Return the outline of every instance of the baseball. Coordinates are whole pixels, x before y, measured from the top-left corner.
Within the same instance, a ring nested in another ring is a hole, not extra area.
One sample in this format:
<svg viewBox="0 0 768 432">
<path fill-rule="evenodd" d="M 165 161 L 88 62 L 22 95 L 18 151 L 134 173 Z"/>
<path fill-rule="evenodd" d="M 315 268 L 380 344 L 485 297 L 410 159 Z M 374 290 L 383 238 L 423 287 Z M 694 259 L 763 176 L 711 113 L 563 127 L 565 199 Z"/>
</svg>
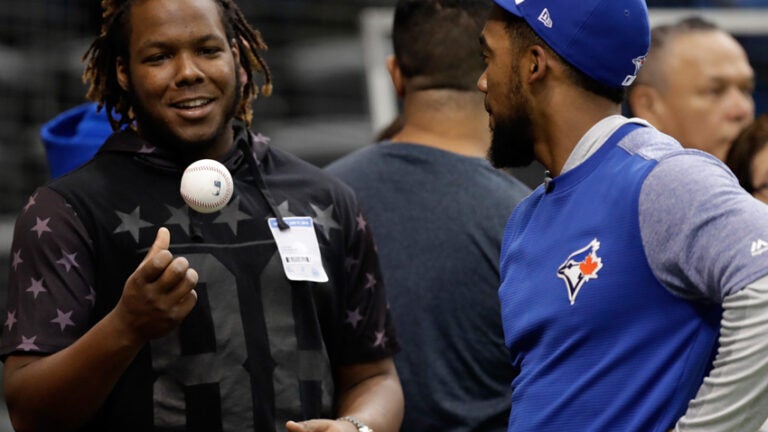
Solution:
<svg viewBox="0 0 768 432">
<path fill-rule="evenodd" d="M 203 159 L 190 164 L 185 170 L 182 177 L 180 187 L 180 194 L 188 206 L 199 213 L 212 213 L 220 210 L 226 206 L 232 196 L 234 188 L 232 177 L 227 168 L 219 162 L 209 159 Z"/>
</svg>

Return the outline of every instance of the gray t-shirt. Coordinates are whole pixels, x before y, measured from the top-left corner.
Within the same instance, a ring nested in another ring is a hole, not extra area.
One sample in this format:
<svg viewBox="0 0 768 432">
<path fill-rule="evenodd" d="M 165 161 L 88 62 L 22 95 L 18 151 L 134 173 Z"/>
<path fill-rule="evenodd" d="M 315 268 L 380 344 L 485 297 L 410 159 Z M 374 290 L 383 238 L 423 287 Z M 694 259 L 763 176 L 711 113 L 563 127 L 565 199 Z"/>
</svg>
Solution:
<svg viewBox="0 0 768 432">
<path fill-rule="evenodd" d="M 404 431 L 454 430 L 506 431 L 511 392 L 509 387 L 514 375 L 503 340 L 498 296 L 500 244 L 505 224 L 515 205 L 531 191 L 511 175 L 495 169 L 484 159 L 467 157 L 427 146 L 386 142 L 363 148 L 326 168 L 354 189 L 374 233 L 391 307 L 403 351 L 394 357 L 405 393 Z"/>
</svg>

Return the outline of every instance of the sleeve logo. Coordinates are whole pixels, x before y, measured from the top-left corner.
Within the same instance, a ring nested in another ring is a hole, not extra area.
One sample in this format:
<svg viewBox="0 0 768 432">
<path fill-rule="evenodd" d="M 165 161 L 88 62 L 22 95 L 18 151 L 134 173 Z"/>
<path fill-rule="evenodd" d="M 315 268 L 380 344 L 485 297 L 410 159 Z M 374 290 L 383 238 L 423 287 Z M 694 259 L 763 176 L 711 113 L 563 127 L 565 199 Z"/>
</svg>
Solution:
<svg viewBox="0 0 768 432">
<path fill-rule="evenodd" d="M 762 254 L 768 251 L 768 242 L 765 241 L 761 239 L 752 242 L 750 251 L 752 256 L 754 257 Z"/>
</svg>

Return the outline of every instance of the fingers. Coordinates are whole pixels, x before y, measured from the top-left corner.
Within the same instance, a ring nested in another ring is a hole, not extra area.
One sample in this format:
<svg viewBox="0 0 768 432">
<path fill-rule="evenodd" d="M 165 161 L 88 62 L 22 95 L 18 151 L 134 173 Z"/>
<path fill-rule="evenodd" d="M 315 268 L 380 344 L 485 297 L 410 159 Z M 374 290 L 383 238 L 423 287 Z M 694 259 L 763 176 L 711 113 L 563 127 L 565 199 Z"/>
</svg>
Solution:
<svg viewBox="0 0 768 432">
<path fill-rule="evenodd" d="M 154 242 L 147 253 L 144 259 L 138 267 L 135 275 L 137 279 L 144 283 L 152 282 L 162 275 L 164 271 L 173 260 L 173 256 L 168 249 L 170 245 L 170 233 L 167 228 L 161 227 L 158 231 Z"/>
<path fill-rule="evenodd" d="M 162 227 L 158 231 L 155 241 L 148 252 L 144 260 L 136 270 L 134 279 L 146 292 L 155 294 L 165 298 L 164 302 L 169 308 L 178 303 L 192 291 L 198 282 L 198 273 L 190 267 L 189 261 L 184 257 L 174 257 L 168 249 L 170 240 L 170 234 L 167 228 Z M 196 300 L 196 292 L 193 299 Z M 190 302 L 193 306 L 195 301 Z"/>
<path fill-rule="evenodd" d="M 147 253 L 142 263 L 147 261 L 159 252 L 163 250 L 168 250 L 170 243 L 170 233 L 168 229 L 164 227 L 159 228 L 154 242 Z"/>
<path fill-rule="evenodd" d="M 120 300 L 114 309 L 113 317 L 139 341 L 144 341 L 163 336 L 178 326 L 197 304 L 197 293 L 195 289 L 198 282 L 198 274 L 190 265 L 189 261 L 183 257 L 174 258 L 169 250 L 170 234 L 166 228 L 160 228 L 158 232 L 155 241 L 138 267 L 126 282 Z"/>
<path fill-rule="evenodd" d="M 286 428 L 288 432 L 321 432 L 344 431 L 345 429 L 339 427 L 339 423 L 351 425 L 351 423 L 334 421 L 335 420 L 318 419 L 312 420 L 299 422 L 289 421 L 286 424 Z"/>
<path fill-rule="evenodd" d="M 294 422 L 292 421 L 288 421 L 285 426 L 286 426 L 286 430 L 289 432 L 305 432 L 305 430 L 303 426 L 299 423 Z"/>
<path fill-rule="evenodd" d="M 193 269 L 188 269 L 185 273 L 184 278 L 174 287 L 169 291 L 168 298 L 168 302 L 176 302 L 176 306 L 175 306 L 182 317 L 186 316 L 192 309 L 195 305 L 198 297 L 195 289 L 198 279 L 197 272 Z"/>
</svg>

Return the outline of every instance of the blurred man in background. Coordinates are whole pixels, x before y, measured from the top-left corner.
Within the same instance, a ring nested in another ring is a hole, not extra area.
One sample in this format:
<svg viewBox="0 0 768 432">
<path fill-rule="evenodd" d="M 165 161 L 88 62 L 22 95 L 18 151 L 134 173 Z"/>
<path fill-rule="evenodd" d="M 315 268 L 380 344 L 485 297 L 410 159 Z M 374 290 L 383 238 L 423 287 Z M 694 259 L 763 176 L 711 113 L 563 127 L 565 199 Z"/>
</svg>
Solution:
<svg viewBox="0 0 768 432">
<path fill-rule="evenodd" d="M 360 150 L 330 165 L 327 169 L 350 185 L 356 192 L 374 232 L 393 314 L 403 349 L 394 359 L 406 394 L 403 431 L 505 431 L 510 407 L 510 381 L 514 375 L 503 342 L 498 296 L 500 243 L 504 226 L 514 206 L 529 193 L 529 189 L 513 177 L 491 167 L 485 158 L 490 144 L 488 117 L 475 83 L 484 68 L 477 40 L 491 2 L 484 0 L 400 0 L 396 6 L 393 33 L 394 55 L 386 61 L 396 91 L 403 102 L 403 113 L 383 135 L 389 139 Z"/>
<path fill-rule="evenodd" d="M 652 29 L 651 47 L 642 69 L 629 90 L 628 103 L 633 115 L 647 120 L 659 130 L 676 138 L 684 147 L 701 149 L 723 160 L 734 139 L 754 119 L 754 106 L 753 95 L 755 76 L 745 51 L 735 38 L 712 23 L 697 17 L 691 17 L 669 25 L 658 26 Z"/>
</svg>

